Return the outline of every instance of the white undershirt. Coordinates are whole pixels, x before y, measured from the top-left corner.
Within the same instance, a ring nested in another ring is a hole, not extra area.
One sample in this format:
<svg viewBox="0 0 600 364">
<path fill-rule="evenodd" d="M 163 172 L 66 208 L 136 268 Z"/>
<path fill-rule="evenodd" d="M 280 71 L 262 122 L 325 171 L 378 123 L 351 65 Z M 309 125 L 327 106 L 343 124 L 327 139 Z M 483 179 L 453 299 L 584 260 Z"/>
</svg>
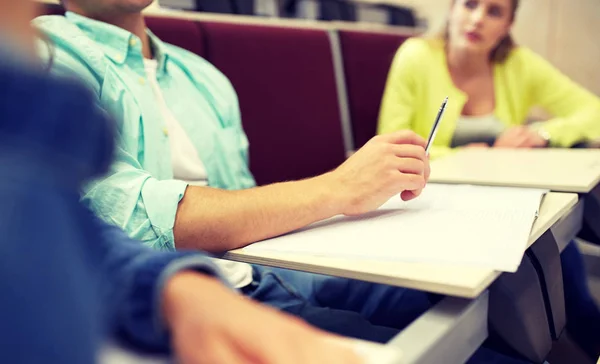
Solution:
<svg viewBox="0 0 600 364">
<path fill-rule="evenodd" d="M 480 116 L 469 116 L 461 115 L 457 122 L 451 145 L 453 147 L 458 147 L 467 145 L 471 143 L 485 143 L 491 145 L 495 142 L 495 140 L 507 127 L 496 117 L 494 113 L 489 113 L 491 114 Z"/>
<path fill-rule="evenodd" d="M 157 60 L 152 60 L 144 59 L 144 63 L 148 81 L 151 86 L 168 131 L 171 153 L 171 158 L 173 169 L 173 178 L 184 181 L 191 185 L 204 186 L 208 185 L 208 177 L 205 167 L 196 150 L 193 144 L 180 124 L 175 118 L 169 109 L 164 99 L 163 94 L 158 83 L 156 74 L 158 65 Z M 240 263 L 218 259 L 213 260 L 219 267 L 225 277 L 231 285 L 237 288 L 241 288 L 249 285 L 252 281 L 252 267 L 248 264 Z"/>
<path fill-rule="evenodd" d="M 168 131 L 171 153 L 171 160 L 173 168 L 173 174 L 175 179 L 182 180 L 197 185 L 208 185 L 208 179 L 205 167 L 191 141 L 187 136 L 184 130 L 172 114 L 165 101 L 162 92 L 158 83 L 156 73 L 158 65 L 157 60 L 144 59 L 144 63 L 148 81 L 152 89 L 166 125 Z"/>
</svg>

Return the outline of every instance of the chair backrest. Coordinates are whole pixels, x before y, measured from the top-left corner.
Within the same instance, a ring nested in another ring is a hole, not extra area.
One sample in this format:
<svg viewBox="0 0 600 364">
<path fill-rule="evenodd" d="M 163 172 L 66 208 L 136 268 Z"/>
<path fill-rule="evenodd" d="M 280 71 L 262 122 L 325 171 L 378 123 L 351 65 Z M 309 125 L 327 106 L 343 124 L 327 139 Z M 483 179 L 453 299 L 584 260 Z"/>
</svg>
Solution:
<svg viewBox="0 0 600 364">
<path fill-rule="evenodd" d="M 234 10 L 236 14 L 247 15 L 255 15 L 255 0 L 233 0 Z"/>
<path fill-rule="evenodd" d="M 234 14 L 235 12 L 234 5 L 232 0 L 195 0 L 195 10 L 201 12 L 219 13 L 230 14 Z"/>
<path fill-rule="evenodd" d="M 243 124 L 250 141 L 250 167 L 258 183 L 263 184 L 309 177 L 329 171 L 344 161 L 345 157 L 337 92 L 334 74 L 332 53 L 328 33 L 324 30 L 211 22 L 200 22 L 202 31 L 205 36 L 207 59 L 222 71 L 231 81 L 239 96 Z"/>
<path fill-rule="evenodd" d="M 354 147 L 358 149 L 376 134 L 377 122 L 379 110 L 388 72 L 397 49 L 409 37 L 399 34 L 367 32 L 350 30 L 340 30 L 339 33 L 345 72 L 351 123 L 354 139 Z"/>
<path fill-rule="evenodd" d="M 204 39 L 199 26 L 196 22 L 190 20 L 153 16 L 146 16 L 146 22 L 149 29 L 158 37 L 165 42 L 178 46 L 203 57 L 205 56 Z"/>
<path fill-rule="evenodd" d="M 301 0 L 280 0 L 279 11 L 281 17 L 288 18 L 293 18 L 297 17 L 298 5 L 300 1 Z"/>
<path fill-rule="evenodd" d="M 320 19 L 322 20 L 357 21 L 356 5 L 348 1 L 344 0 L 320 0 Z"/>
<path fill-rule="evenodd" d="M 413 27 L 417 27 L 417 22 L 415 14 L 413 9 L 405 7 L 399 6 L 385 6 L 389 12 L 389 24 L 393 25 Z"/>
</svg>

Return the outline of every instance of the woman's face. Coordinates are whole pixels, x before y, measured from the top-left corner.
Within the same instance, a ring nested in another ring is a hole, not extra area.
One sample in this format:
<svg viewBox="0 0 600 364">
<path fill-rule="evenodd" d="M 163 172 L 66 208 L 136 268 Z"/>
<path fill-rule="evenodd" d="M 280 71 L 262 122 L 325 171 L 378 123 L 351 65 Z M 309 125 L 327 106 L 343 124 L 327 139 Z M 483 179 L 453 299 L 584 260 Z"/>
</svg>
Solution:
<svg viewBox="0 0 600 364">
<path fill-rule="evenodd" d="M 0 0 L 0 41 L 4 39 L 33 56 L 35 51 L 34 42 L 34 32 L 29 22 L 36 16 L 36 9 L 37 5 L 31 0 Z"/>
<path fill-rule="evenodd" d="M 503 38 L 509 34 L 513 19 L 512 0 L 455 0 L 452 6 L 449 21 L 449 43 L 451 47 L 465 50 L 470 52 L 483 53 L 489 54 L 499 43 Z"/>
</svg>

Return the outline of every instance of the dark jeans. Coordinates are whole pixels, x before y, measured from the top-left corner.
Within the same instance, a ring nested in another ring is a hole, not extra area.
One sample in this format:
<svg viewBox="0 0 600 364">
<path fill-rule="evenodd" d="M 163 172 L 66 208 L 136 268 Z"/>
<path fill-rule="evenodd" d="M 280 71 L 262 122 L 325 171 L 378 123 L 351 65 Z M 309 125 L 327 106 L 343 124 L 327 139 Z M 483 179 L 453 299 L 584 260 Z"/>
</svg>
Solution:
<svg viewBox="0 0 600 364">
<path fill-rule="evenodd" d="M 288 270 L 254 266 L 254 283 L 242 291 L 254 299 L 300 317 L 315 326 L 327 331 L 350 337 L 377 342 L 385 343 L 434 305 L 442 297 L 423 292 L 396 287 Z M 567 316 L 567 328 L 573 337 L 591 357 L 599 357 L 600 311 L 593 300 L 588 288 L 582 258 L 575 244 L 571 242 L 561 255 Z M 470 359 L 469 363 L 526 363 L 481 347 Z"/>
<path fill-rule="evenodd" d="M 341 335 L 375 342 L 386 343 L 414 320 L 434 305 L 442 297 L 423 292 L 402 288 L 346 279 L 280 269 L 255 266 L 255 283 L 242 291 L 254 299 L 304 319 L 309 323 L 324 330 Z M 511 358 L 483 347 L 472 356 L 468 363 L 509 364 L 523 364 L 527 362 Z"/>
</svg>

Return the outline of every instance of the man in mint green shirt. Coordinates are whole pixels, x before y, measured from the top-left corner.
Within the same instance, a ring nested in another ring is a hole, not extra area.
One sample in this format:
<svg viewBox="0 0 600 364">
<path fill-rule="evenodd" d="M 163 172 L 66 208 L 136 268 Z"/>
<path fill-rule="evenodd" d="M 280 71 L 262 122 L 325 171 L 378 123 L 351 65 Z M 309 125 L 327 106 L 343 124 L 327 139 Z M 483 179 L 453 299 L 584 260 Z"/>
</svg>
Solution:
<svg viewBox="0 0 600 364">
<path fill-rule="evenodd" d="M 34 23 L 55 45 L 53 67 L 55 72 L 75 75 L 84 80 L 96 94 L 100 105 L 116 116 L 120 133 L 118 159 L 107 177 L 90 185 L 83 199 L 100 217 L 123 228 L 131 236 L 157 249 L 199 249 L 211 252 L 221 252 L 241 247 L 259 240 L 283 234 L 337 214 L 356 215 L 374 210 L 396 194 L 407 200 L 417 197 L 426 183 L 429 173 L 429 163 L 424 150 L 425 141 L 412 132 L 400 132 L 375 138 L 335 171 L 307 180 L 256 187 L 248 167 L 248 141 L 243 131 L 236 93 L 225 76 L 200 57 L 161 41 L 147 30 L 141 12 L 152 0 L 68 0 L 65 5 L 69 11 L 65 17 L 54 16 L 37 18 Z M 217 260 L 217 264 L 235 287 L 252 298 L 294 314 L 319 327 L 336 333 L 384 343 L 431 306 L 430 296 L 422 292 L 343 279 L 277 269 L 270 269 Z"/>
</svg>

